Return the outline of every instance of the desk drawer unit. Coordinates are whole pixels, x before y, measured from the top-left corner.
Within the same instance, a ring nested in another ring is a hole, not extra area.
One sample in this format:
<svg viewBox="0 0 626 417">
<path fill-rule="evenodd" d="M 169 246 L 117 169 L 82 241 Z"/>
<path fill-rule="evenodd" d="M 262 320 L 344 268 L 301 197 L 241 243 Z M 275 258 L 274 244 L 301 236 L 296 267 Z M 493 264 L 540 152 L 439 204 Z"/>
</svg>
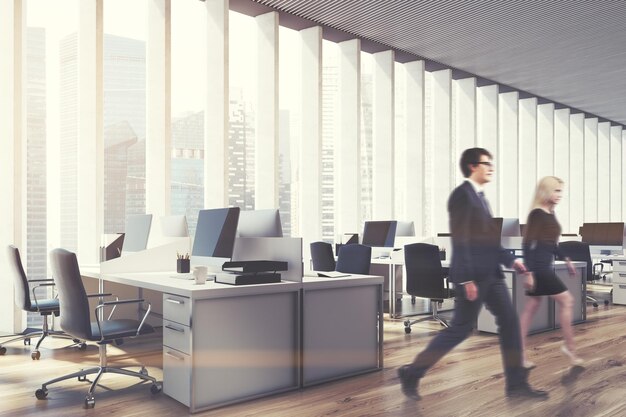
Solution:
<svg viewBox="0 0 626 417">
<path fill-rule="evenodd" d="M 192 310 L 191 301 L 189 298 L 165 293 L 163 296 L 163 316 L 165 320 L 172 321 L 187 326 L 191 326 L 191 320 Z"/>
<path fill-rule="evenodd" d="M 163 320 L 163 342 L 164 346 L 172 348 L 186 354 L 191 354 L 191 328 L 168 320 Z"/>
<path fill-rule="evenodd" d="M 167 346 L 163 346 L 163 388 L 165 393 L 186 406 L 190 407 L 191 403 L 191 356 L 180 352 Z"/>
<path fill-rule="evenodd" d="M 626 305 L 626 259 L 621 259 L 619 260 L 613 260 L 613 271 L 612 275 L 613 289 L 613 303 L 615 304 Z"/>
</svg>

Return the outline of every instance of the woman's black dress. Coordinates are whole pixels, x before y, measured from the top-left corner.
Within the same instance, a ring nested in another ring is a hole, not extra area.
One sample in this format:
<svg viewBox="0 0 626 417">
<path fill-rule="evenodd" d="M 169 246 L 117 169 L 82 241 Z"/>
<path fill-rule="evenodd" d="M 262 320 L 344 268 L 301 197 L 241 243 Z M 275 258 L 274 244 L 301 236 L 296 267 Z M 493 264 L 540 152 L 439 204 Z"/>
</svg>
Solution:
<svg viewBox="0 0 626 417">
<path fill-rule="evenodd" d="M 545 212 L 543 209 L 538 208 L 531 211 L 528 217 L 525 236 L 523 241 L 524 259 L 527 269 L 533 273 L 535 278 L 535 288 L 531 291 L 526 291 L 526 295 L 535 296 L 552 295 L 561 293 L 567 290 L 566 286 L 562 282 L 555 273 L 553 264 L 555 256 L 562 259 L 557 243 L 561 232 L 561 227 L 553 214 Z"/>
</svg>

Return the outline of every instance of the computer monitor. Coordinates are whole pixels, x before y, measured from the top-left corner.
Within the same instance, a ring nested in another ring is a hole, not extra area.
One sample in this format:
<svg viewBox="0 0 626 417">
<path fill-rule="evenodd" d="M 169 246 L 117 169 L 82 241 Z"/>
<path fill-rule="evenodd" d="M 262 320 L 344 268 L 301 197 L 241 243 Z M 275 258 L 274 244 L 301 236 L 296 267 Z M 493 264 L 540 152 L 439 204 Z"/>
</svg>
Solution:
<svg viewBox="0 0 626 417">
<path fill-rule="evenodd" d="M 396 231 L 397 221 L 366 221 L 364 225 L 363 237 L 362 244 L 365 245 L 375 247 L 393 247 Z"/>
<path fill-rule="evenodd" d="M 584 223 L 581 232 L 581 240 L 589 244 L 591 253 L 605 255 L 614 254 L 618 255 L 623 254 L 624 236 L 624 222 L 612 222 L 610 223 Z"/>
<path fill-rule="evenodd" d="M 237 233 L 237 237 L 283 237 L 281 221 L 279 211 L 278 209 L 265 209 L 261 210 L 240 211 Z"/>
<path fill-rule="evenodd" d="M 415 231 L 414 222 L 410 221 L 398 221 L 397 223 L 395 236 L 415 236 Z"/>
<path fill-rule="evenodd" d="M 198 220 L 193 245 L 191 263 L 195 265 L 205 265 L 211 267 L 212 271 L 216 272 L 220 270 L 223 263 L 231 259 L 238 223 L 240 211 L 239 207 L 230 207 L 232 208 L 208 209 L 199 211 Z"/>
<path fill-rule="evenodd" d="M 145 214 L 141 215 L 129 215 L 126 220 L 125 231 L 125 236 L 124 236 L 122 253 L 129 252 L 136 252 L 146 249 L 151 226 L 152 214 Z"/>
<path fill-rule="evenodd" d="M 188 237 L 189 235 L 188 226 L 185 215 L 171 215 L 161 217 L 161 233 L 163 237 Z"/>
</svg>

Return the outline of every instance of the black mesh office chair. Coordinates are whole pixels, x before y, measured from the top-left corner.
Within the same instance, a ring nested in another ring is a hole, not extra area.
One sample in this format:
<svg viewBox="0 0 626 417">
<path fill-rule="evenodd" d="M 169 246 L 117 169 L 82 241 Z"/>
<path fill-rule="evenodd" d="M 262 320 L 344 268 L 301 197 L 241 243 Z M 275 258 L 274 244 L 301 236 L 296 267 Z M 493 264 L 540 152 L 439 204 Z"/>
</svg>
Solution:
<svg viewBox="0 0 626 417">
<path fill-rule="evenodd" d="M 336 271 L 351 274 L 360 274 L 365 275 L 369 274 L 371 261 L 371 247 L 359 244 L 349 244 L 343 246 L 339 252 L 336 267 Z"/>
<path fill-rule="evenodd" d="M 90 318 L 88 298 L 81 277 L 75 253 L 62 249 L 54 249 L 50 255 L 53 277 L 57 286 L 60 300 L 61 328 L 67 333 L 84 340 L 96 342 L 99 348 L 100 364 L 96 367 L 86 369 L 48 381 L 35 393 L 37 398 L 41 400 L 47 398 L 49 385 L 68 379 L 76 378 L 80 381 L 87 381 L 86 376 L 92 374 L 97 374 L 92 383 L 85 399 L 85 408 L 93 408 L 95 404 L 94 391 L 103 373 L 113 373 L 136 377 L 146 381 L 152 382 L 151 391 L 154 395 L 162 390 L 162 385 L 149 375 L 145 367 L 141 365 L 141 370 L 137 372 L 121 368 L 107 367 L 106 345 L 111 343 L 120 341 L 127 337 L 133 337 L 154 332 L 154 328 L 144 323 L 150 311 L 150 305 L 141 321 L 126 319 L 111 319 L 103 320 L 99 318 L 107 307 L 114 307 L 121 304 L 142 303 L 144 299 L 122 300 L 102 302 L 95 308 L 96 322 L 91 322 Z"/>
<path fill-rule="evenodd" d="M 430 299 L 432 315 L 419 319 L 413 321 L 408 319 L 404 321 L 405 333 L 409 334 L 411 331 L 411 325 L 426 320 L 434 320 L 438 322 L 443 326 L 448 327 L 447 321 L 438 315 L 438 308 L 440 303 L 444 300 L 454 297 L 454 290 L 447 287 L 445 280 L 447 270 L 442 267 L 440 257 L 438 246 L 422 243 L 414 243 L 416 244 L 405 245 L 404 250 L 406 275 L 406 292 L 412 296 Z"/>
<path fill-rule="evenodd" d="M 23 268 L 20 253 L 17 247 L 10 245 L 7 249 L 7 253 L 10 267 L 14 282 L 14 296 L 16 305 L 27 312 L 39 313 L 43 319 L 42 329 L 28 329 L 23 333 L 6 341 L 0 345 L 0 355 L 4 355 L 7 349 L 3 345 L 14 341 L 23 340 L 25 345 L 30 343 L 32 338 L 39 337 L 37 344 L 31 353 L 31 357 L 34 361 L 40 359 L 40 353 L 39 348 L 45 338 L 51 336 L 72 339 L 72 337 L 63 332 L 59 331 L 49 330 L 48 317 L 52 315 L 59 316 L 59 300 L 55 298 L 51 299 L 41 299 L 37 294 L 37 289 L 47 287 L 54 286 L 53 279 L 28 279 Z M 74 344 L 79 344 L 83 349 L 87 346 L 80 343 L 79 339 L 73 339 Z"/>
<path fill-rule="evenodd" d="M 310 245 L 311 257 L 314 271 L 335 271 L 336 264 L 331 244 L 324 242 L 320 241 L 318 242 L 312 242 Z"/>
<path fill-rule="evenodd" d="M 564 257 L 568 257 L 573 261 L 585 262 L 587 264 L 586 271 L 586 282 L 593 282 L 603 278 L 602 274 L 604 265 L 601 263 L 593 263 L 591 257 L 589 246 L 589 244 L 585 242 L 573 241 L 559 242 L 559 248 Z M 598 300 L 593 297 L 586 295 L 587 302 L 591 302 L 594 307 L 598 307 Z M 608 305 L 610 300 L 604 300 L 604 305 Z"/>
</svg>

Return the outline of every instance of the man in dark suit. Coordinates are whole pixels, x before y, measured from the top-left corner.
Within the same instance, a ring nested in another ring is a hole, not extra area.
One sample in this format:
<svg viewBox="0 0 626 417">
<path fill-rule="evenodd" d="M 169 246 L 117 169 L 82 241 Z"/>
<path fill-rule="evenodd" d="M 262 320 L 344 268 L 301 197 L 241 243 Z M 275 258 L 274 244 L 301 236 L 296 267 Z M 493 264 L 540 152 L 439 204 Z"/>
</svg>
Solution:
<svg viewBox="0 0 626 417">
<path fill-rule="evenodd" d="M 507 396 L 545 399 L 548 395 L 545 391 L 533 390 L 527 383 L 528 371 L 522 367 L 521 342 L 518 317 L 513 307 L 500 265 L 513 266 L 518 272 L 525 272 L 524 264 L 502 248 L 499 234 L 495 228 L 489 205 L 483 194 L 483 186 L 491 180 L 494 171 L 491 154 L 483 148 L 472 148 L 464 151 L 459 165 L 467 180 L 453 191 L 448 202 L 449 219 L 453 249 L 449 277 L 457 289 L 453 318 L 451 326 L 439 332 L 431 341 L 425 350 L 418 354 L 411 364 L 405 365 L 398 370 L 404 395 L 417 400 L 421 399 L 417 391 L 419 380 L 439 359 L 469 336 L 482 305 L 494 314 L 498 327 L 501 353 L 505 375 Z"/>
</svg>

